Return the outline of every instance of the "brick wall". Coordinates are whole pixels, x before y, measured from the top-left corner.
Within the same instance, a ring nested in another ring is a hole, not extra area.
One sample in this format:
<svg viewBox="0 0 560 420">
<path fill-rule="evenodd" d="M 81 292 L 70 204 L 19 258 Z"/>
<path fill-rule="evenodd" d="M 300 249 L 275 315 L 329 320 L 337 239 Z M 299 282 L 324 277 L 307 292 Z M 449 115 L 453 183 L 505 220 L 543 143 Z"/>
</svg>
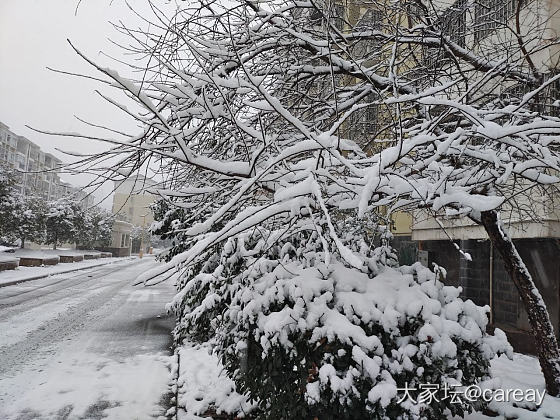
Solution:
<svg viewBox="0 0 560 420">
<path fill-rule="evenodd" d="M 458 252 L 450 241 L 419 241 L 419 249 L 429 251 L 429 263 L 434 262 L 446 268 L 448 273 L 446 284 L 463 287 L 462 295 L 463 299 L 470 299 L 479 305 L 486 305 L 490 303 L 490 246 L 489 241 L 477 240 L 456 241 L 462 250 L 469 253 L 473 260 L 469 261 Z M 560 240 L 537 238 L 514 240 L 515 244 L 544 299 L 556 332 L 559 333 L 560 315 Z M 494 323 L 499 327 L 514 330 L 530 331 L 530 327 L 524 307 L 514 284 L 505 270 L 502 259 L 497 253 L 493 252 L 493 311 Z"/>
<path fill-rule="evenodd" d="M 466 299 L 470 299 L 479 305 L 488 305 L 490 302 L 490 290 L 489 286 L 490 268 L 489 255 L 490 251 L 488 241 L 468 240 L 459 241 L 459 245 L 464 252 L 470 254 L 471 260 L 469 260 L 459 253 L 459 285 L 463 288 L 462 297 Z"/>
<path fill-rule="evenodd" d="M 493 258 L 493 303 L 494 323 L 498 325 L 518 327 L 518 321 L 520 306 L 519 295 L 513 282 L 505 270 L 503 259 L 494 251 Z"/>
<path fill-rule="evenodd" d="M 446 269 L 447 272 L 446 283 L 455 286 L 459 286 L 459 271 L 460 267 L 459 260 L 459 253 L 449 241 L 419 241 L 418 248 L 429 253 L 429 267 L 432 268 L 432 263 L 436 263 Z"/>
</svg>

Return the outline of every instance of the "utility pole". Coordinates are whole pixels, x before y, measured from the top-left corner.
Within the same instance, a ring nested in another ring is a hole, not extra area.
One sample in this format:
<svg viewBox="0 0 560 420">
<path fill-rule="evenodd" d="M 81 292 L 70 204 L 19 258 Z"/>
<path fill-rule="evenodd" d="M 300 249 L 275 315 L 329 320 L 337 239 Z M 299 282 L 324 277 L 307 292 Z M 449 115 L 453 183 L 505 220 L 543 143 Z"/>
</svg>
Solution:
<svg viewBox="0 0 560 420">
<path fill-rule="evenodd" d="M 147 215 L 148 214 L 145 214 L 140 217 L 143 217 L 142 231 L 141 234 L 141 241 L 139 253 L 139 258 L 143 258 L 144 251 L 144 237 L 145 223 L 145 219 Z"/>
</svg>

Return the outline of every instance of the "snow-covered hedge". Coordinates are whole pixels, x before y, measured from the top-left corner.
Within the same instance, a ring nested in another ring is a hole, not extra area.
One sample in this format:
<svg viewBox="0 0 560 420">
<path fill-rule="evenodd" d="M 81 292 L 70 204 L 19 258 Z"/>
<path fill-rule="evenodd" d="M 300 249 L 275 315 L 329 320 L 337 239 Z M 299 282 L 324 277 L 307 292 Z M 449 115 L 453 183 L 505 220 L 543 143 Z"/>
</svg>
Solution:
<svg viewBox="0 0 560 420">
<path fill-rule="evenodd" d="M 376 418 L 446 418 L 446 413 L 461 414 L 472 409 L 474 403 L 464 400 L 460 403 L 450 399 L 426 401 L 418 404 L 401 400 L 404 393 L 397 388 L 417 388 L 421 384 L 435 384 L 441 388 L 474 384 L 489 378 L 489 360 L 497 354 L 512 351 L 503 332 L 497 329 L 493 337 L 485 333 L 488 309 L 460 299 L 460 289 L 444 285 L 436 274 L 419 264 L 396 268 L 388 246 L 368 248 L 358 241 L 349 249 L 365 263 L 363 269 L 349 268 L 333 255 L 325 265 L 320 241 L 315 234 L 299 233 L 283 243 L 267 232 L 260 235 L 248 235 L 227 241 L 222 248 L 217 248 L 198 264 L 189 268 L 183 277 L 185 281 L 172 306 L 181 314 L 176 337 L 211 343 L 240 393 L 254 401 L 262 418 L 271 419 L 303 418 L 336 419 Z"/>
</svg>

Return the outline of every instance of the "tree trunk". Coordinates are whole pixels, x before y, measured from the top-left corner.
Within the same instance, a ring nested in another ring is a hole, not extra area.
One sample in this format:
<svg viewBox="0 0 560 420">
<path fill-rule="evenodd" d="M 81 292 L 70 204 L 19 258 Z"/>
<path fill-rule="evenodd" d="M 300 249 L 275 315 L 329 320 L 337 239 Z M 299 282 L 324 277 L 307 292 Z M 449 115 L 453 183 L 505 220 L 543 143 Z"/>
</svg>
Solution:
<svg viewBox="0 0 560 420">
<path fill-rule="evenodd" d="M 25 237 L 22 237 L 21 240 L 21 244 L 20 248 L 23 249 L 25 246 Z"/>
<path fill-rule="evenodd" d="M 496 211 L 481 212 L 481 221 L 494 247 L 500 254 L 504 262 L 505 268 L 515 285 L 524 304 L 533 332 L 541 368 L 545 378 L 547 394 L 554 396 L 560 396 L 560 352 L 553 326 L 543 299 L 512 241 L 504 230 L 499 215 Z"/>
</svg>

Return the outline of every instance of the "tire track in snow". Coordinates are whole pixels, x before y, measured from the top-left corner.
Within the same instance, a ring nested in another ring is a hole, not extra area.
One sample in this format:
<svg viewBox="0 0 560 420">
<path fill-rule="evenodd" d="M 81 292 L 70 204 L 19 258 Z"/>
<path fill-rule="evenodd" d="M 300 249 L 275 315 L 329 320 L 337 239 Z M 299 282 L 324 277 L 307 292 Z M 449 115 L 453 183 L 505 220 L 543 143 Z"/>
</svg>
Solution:
<svg viewBox="0 0 560 420">
<path fill-rule="evenodd" d="M 105 289 L 80 304 L 70 307 L 56 317 L 45 322 L 37 329 L 29 333 L 25 339 L 11 345 L 0 348 L 0 377 L 5 377 L 16 372 L 22 367 L 26 366 L 32 359 L 46 359 L 50 354 L 54 353 L 53 348 L 80 331 L 88 324 L 103 316 L 114 305 L 119 302 L 111 302 L 111 298 L 115 296 L 119 291 L 129 285 L 131 280 L 138 272 L 139 263 L 121 270 L 117 273 L 118 277 L 125 280 L 120 280 L 114 285 L 105 285 Z M 86 290 L 87 294 L 93 290 Z"/>
</svg>

